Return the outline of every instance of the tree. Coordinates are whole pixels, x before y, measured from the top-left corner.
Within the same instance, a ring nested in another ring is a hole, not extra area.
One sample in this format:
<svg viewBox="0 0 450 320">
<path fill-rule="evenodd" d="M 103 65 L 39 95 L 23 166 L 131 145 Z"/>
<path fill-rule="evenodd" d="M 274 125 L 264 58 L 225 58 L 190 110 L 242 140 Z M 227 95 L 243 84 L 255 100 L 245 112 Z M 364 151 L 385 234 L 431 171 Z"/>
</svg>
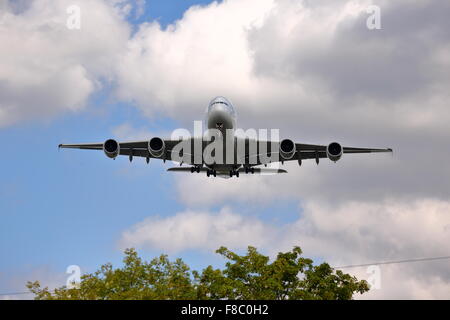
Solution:
<svg viewBox="0 0 450 320">
<path fill-rule="evenodd" d="M 295 246 L 291 252 L 279 253 L 272 263 L 268 257 L 261 254 L 253 247 L 248 247 L 246 255 L 241 256 L 222 246 L 217 252 L 228 260 L 223 270 L 209 266 L 200 272 L 191 270 L 180 258 L 171 262 L 166 254 L 147 262 L 143 261 L 134 249 L 126 249 L 123 268 L 114 269 L 109 263 L 102 266 L 95 273 L 82 275 L 78 288 L 68 288 L 64 286 L 51 291 L 46 287 L 42 289 L 38 281 L 28 282 L 27 286 L 37 300 L 68 299 L 82 300 L 155 299 L 176 299 L 180 300 L 191 299 L 334 299 L 340 300 L 351 299 L 354 294 L 367 292 L 370 288 L 365 280 L 359 281 L 354 277 L 339 270 L 336 271 L 326 263 L 315 266 L 312 260 L 301 256 L 302 250 Z"/>
</svg>

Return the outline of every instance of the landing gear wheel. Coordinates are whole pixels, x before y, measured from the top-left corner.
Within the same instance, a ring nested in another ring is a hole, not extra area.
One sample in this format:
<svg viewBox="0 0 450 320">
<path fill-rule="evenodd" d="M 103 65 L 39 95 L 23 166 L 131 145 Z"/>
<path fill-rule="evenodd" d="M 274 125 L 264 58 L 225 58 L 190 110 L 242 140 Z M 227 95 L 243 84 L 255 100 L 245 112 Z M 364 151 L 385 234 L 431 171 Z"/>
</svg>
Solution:
<svg viewBox="0 0 450 320">
<path fill-rule="evenodd" d="M 211 173 L 209 169 L 207 172 L 207 177 L 211 177 L 210 176 Z"/>
<path fill-rule="evenodd" d="M 239 171 L 236 171 L 235 174 L 238 179 L 239 176 Z"/>
</svg>

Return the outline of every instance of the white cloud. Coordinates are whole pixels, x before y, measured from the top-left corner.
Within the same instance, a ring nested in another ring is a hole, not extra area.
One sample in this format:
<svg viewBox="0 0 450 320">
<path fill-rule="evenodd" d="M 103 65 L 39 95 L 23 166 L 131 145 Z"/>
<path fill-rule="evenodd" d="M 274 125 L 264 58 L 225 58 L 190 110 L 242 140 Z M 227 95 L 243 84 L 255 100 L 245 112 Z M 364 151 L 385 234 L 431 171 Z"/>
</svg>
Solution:
<svg viewBox="0 0 450 320">
<path fill-rule="evenodd" d="M 449 82 L 448 75 L 441 72 L 448 62 L 443 58 L 447 52 L 449 39 L 445 31 L 447 20 L 444 13 L 447 4 L 436 5 L 429 1 L 414 2 L 406 1 L 389 2 L 383 1 L 323 1 L 315 2 L 282 0 L 274 1 L 247 0 L 235 1 L 230 0 L 203 7 L 194 7 L 187 11 L 182 19 L 164 30 L 156 23 L 144 24 L 129 42 L 128 49 L 118 67 L 118 94 L 123 99 L 135 101 L 148 116 L 163 113 L 183 121 L 201 113 L 208 99 L 219 94 L 231 97 L 237 104 L 245 125 L 268 125 L 286 128 L 301 128 L 314 133 L 352 130 L 355 117 L 359 120 L 359 128 L 364 128 L 369 133 L 378 133 L 377 125 L 381 123 L 390 130 L 445 129 L 448 118 L 447 108 L 449 97 L 446 88 Z M 384 29 L 372 32 L 366 28 L 366 8 L 371 3 L 381 4 Z"/>
<path fill-rule="evenodd" d="M 138 18 L 142 16 L 145 12 L 145 10 L 146 0 L 136 0 L 136 18 Z"/>
<path fill-rule="evenodd" d="M 433 267 L 439 264 L 448 267 L 448 262 L 442 261 L 439 262 L 421 262 L 416 265 L 414 263 L 410 265 L 406 264 L 382 265 L 380 268 L 380 289 L 374 289 L 363 295 L 355 295 L 354 299 L 449 299 L 450 283 L 447 278 L 442 278 L 434 273 L 432 269 L 424 276 L 418 274 L 416 267 Z M 355 268 L 342 270 L 354 275 L 360 279 L 370 280 L 370 271 L 366 268 Z"/>
<path fill-rule="evenodd" d="M 113 69 L 118 55 L 124 47 L 129 35 L 129 26 L 124 22 L 122 13 L 113 6 L 111 1 L 95 0 L 69 1 L 34 0 L 22 5 L 7 1 L 0 13 L 0 42 L 2 46 L 0 53 L 1 66 L 0 71 L 0 126 L 10 125 L 22 120 L 43 119 L 61 112 L 83 110 L 90 95 L 101 87 L 104 80 L 109 81 L 113 76 Z M 65 10 L 72 5 L 78 5 L 81 10 L 81 30 L 69 30 L 66 25 L 69 15 Z"/>
<path fill-rule="evenodd" d="M 79 1 L 83 10 L 83 27 L 81 32 L 70 32 L 64 28 L 68 1 L 59 1 L 57 5 L 46 6 L 46 0 L 34 0 L 27 10 L 7 9 L 2 16 L 3 42 L 12 43 L 0 56 L 7 67 L 0 76 L 3 80 L 0 123 L 7 124 L 25 118 L 33 118 L 63 110 L 78 110 L 84 107 L 90 94 L 100 87 L 104 78 L 115 81 L 118 98 L 134 102 L 149 116 L 165 114 L 185 122 L 193 117 L 202 117 L 205 105 L 210 98 L 219 94 L 229 96 L 237 104 L 242 126 L 281 127 L 288 134 L 299 135 L 298 128 L 302 128 L 303 139 L 314 139 L 340 135 L 362 142 L 374 136 L 387 142 L 390 135 L 423 131 L 428 135 L 447 132 L 449 78 L 446 69 L 449 44 L 446 25 L 446 3 L 433 4 L 429 1 L 395 1 L 344 1 L 236 0 L 191 7 L 179 21 L 163 30 L 157 22 L 141 24 L 137 33 L 130 38 L 129 25 L 124 19 L 132 2 L 121 0 L 89 0 Z M 382 31 L 370 31 L 365 27 L 366 7 L 371 3 L 379 4 L 382 9 L 383 27 Z M 136 4 L 136 11 L 143 7 L 141 1 Z M 363 131 L 355 139 L 354 130 Z"/>
<path fill-rule="evenodd" d="M 448 255 L 450 251 L 450 202 L 432 199 L 413 200 L 386 200 L 378 202 L 361 202 L 353 201 L 336 206 L 319 202 L 307 202 L 301 218 L 291 227 L 292 233 L 288 238 L 294 238 L 298 235 L 303 235 L 298 239 L 309 247 L 312 253 L 326 256 L 339 264 L 361 263 L 360 256 L 377 261 L 384 260 L 393 260 L 415 256 L 423 257 Z M 346 245 L 352 250 L 344 250 Z"/>
<path fill-rule="evenodd" d="M 122 233 L 121 247 L 143 247 L 172 252 L 195 249 L 212 251 L 223 245 L 233 249 L 240 249 L 252 244 L 262 252 L 274 256 L 277 252 L 290 250 L 297 245 L 303 249 L 305 256 L 314 258 L 321 257 L 333 266 L 338 266 L 441 256 L 449 255 L 450 249 L 450 202 L 431 199 L 410 201 L 352 202 L 335 207 L 318 202 L 306 202 L 301 214 L 296 222 L 280 226 L 274 226 L 255 218 L 249 218 L 223 209 L 217 214 L 204 211 L 187 211 L 168 218 L 149 218 Z M 403 264 L 381 265 L 381 288 L 359 298 L 404 298 L 413 299 L 448 298 L 450 283 L 449 260 Z M 369 278 L 366 268 L 343 269 L 363 279 Z"/>
<path fill-rule="evenodd" d="M 123 233 L 120 245 L 122 248 L 133 247 L 147 247 L 166 250 L 164 251 L 175 252 L 188 249 L 203 249 L 213 250 L 217 249 L 221 246 L 226 246 L 234 248 L 244 248 L 248 245 L 262 246 L 267 240 L 267 234 L 270 233 L 271 228 L 258 220 L 240 216 L 225 208 L 216 214 L 212 214 L 208 212 L 196 211 L 188 211 L 179 213 L 172 217 L 162 218 L 153 217 L 142 221 Z"/>
<path fill-rule="evenodd" d="M 335 266 L 431 257 L 448 256 L 450 252 L 450 202 L 433 199 L 407 200 L 388 200 L 377 202 L 349 202 L 335 207 L 321 202 L 307 202 L 299 220 L 284 231 L 284 238 L 279 241 L 279 248 L 288 249 L 294 244 L 300 245 L 307 256 L 320 256 Z M 450 283 L 449 260 L 420 262 L 380 266 L 381 272 L 381 288 L 370 292 L 360 298 L 411 299 L 444 299 L 449 297 Z M 363 279 L 370 278 L 366 268 L 343 269 Z"/>
<path fill-rule="evenodd" d="M 118 139 L 123 141 L 144 140 L 148 140 L 152 137 L 156 136 L 161 137 L 170 137 L 170 131 L 158 132 L 153 132 L 146 127 L 135 128 L 129 123 L 123 123 L 117 126 L 112 129 L 113 135 Z"/>
<path fill-rule="evenodd" d="M 323 169 L 323 161 L 319 170 L 307 173 L 295 170 L 295 176 L 280 177 L 279 190 L 290 193 L 283 187 L 285 182 L 304 196 L 347 197 L 349 193 L 371 199 L 393 194 L 402 195 L 447 198 L 450 187 L 450 169 L 444 159 L 448 158 L 448 148 L 444 148 L 449 132 L 450 79 L 446 71 L 449 61 L 445 58 L 450 47 L 446 13 L 449 4 L 429 1 L 324 1 L 256 0 L 236 1 L 230 0 L 188 10 L 182 19 L 164 30 L 156 23 L 144 24 L 128 43 L 128 49 L 118 64 L 117 93 L 121 99 L 133 101 L 149 116 L 166 114 L 191 127 L 188 122 L 203 116 L 204 107 L 211 97 L 220 94 L 229 96 L 237 107 L 239 127 L 281 128 L 281 136 L 308 143 L 327 143 L 336 140 L 348 146 L 394 147 L 395 157 L 390 163 L 381 155 L 347 156 L 332 169 Z M 366 27 L 366 8 L 371 2 L 381 6 L 383 30 L 370 31 Z M 260 192 L 267 189 L 269 182 L 264 185 L 251 184 Z M 219 185 L 234 184 L 220 181 Z M 239 193 L 231 188 L 230 193 Z"/>
<path fill-rule="evenodd" d="M 205 7 L 195 6 L 190 8 L 179 21 L 163 30 L 157 22 L 144 24 L 129 42 L 127 51 L 118 67 L 118 95 L 123 99 L 137 102 L 140 108 L 150 116 L 160 112 L 179 118 L 188 115 L 201 116 L 209 99 L 219 93 L 234 96 L 235 88 L 251 92 L 254 87 L 249 76 L 251 69 L 251 55 L 246 38 L 247 29 L 260 23 L 273 4 L 271 0 L 257 1 L 244 0 L 240 1 L 225 1 L 219 4 L 215 2 Z"/>
</svg>

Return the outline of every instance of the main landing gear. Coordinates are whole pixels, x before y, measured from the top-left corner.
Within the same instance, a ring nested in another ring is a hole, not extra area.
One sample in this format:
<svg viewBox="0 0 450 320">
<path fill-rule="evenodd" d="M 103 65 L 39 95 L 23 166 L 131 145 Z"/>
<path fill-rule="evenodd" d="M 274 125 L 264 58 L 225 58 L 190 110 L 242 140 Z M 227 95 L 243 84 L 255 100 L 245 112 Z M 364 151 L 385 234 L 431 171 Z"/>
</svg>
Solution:
<svg viewBox="0 0 450 320">
<path fill-rule="evenodd" d="M 190 168 L 191 172 L 192 173 L 196 172 L 199 173 L 200 171 L 200 166 L 194 166 Z"/>
<path fill-rule="evenodd" d="M 254 172 L 255 172 L 253 167 L 245 167 L 245 172 L 246 174 L 250 173 L 254 174 Z"/>
<path fill-rule="evenodd" d="M 243 168 L 246 174 L 250 174 L 249 173 L 253 174 L 255 173 L 255 169 L 252 167 L 248 166 L 244 166 L 244 168 Z M 239 177 L 239 170 L 235 169 L 234 170 L 230 170 L 229 174 L 231 178 L 232 177 L 234 176 Z"/>
<path fill-rule="evenodd" d="M 229 172 L 230 177 L 233 177 L 233 175 L 236 175 L 234 176 L 239 177 L 239 171 L 237 170 L 230 170 L 230 174 Z"/>
<path fill-rule="evenodd" d="M 207 177 L 210 177 L 210 175 L 214 175 L 212 176 L 216 177 L 216 170 L 212 170 L 208 169 L 207 172 Z"/>
</svg>

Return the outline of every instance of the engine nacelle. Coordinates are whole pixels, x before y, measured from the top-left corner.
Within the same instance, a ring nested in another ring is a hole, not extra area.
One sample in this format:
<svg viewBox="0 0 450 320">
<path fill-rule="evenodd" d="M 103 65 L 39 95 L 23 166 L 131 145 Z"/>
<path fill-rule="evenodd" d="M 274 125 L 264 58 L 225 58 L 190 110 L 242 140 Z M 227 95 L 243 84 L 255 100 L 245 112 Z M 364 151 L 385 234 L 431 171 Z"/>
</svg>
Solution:
<svg viewBox="0 0 450 320">
<path fill-rule="evenodd" d="M 112 139 L 109 139 L 105 141 L 103 145 L 103 150 L 107 157 L 114 159 L 115 158 L 120 154 L 120 146 L 118 142 L 116 140 Z"/>
<path fill-rule="evenodd" d="M 296 149 L 295 144 L 292 140 L 288 139 L 281 140 L 279 148 L 280 154 L 284 160 L 288 160 L 292 158 L 294 156 Z"/>
<path fill-rule="evenodd" d="M 162 156 L 165 150 L 165 145 L 164 140 L 158 137 L 153 137 L 149 142 L 148 146 L 148 150 L 151 155 L 156 158 L 158 158 Z"/>
<path fill-rule="evenodd" d="M 342 156 L 343 152 L 343 148 L 342 147 L 339 143 L 335 142 L 333 142 L 328 145 L 326 149 L 327 156 L 330 160 L 335 162 L 339 160 Z"/>
</svg>

